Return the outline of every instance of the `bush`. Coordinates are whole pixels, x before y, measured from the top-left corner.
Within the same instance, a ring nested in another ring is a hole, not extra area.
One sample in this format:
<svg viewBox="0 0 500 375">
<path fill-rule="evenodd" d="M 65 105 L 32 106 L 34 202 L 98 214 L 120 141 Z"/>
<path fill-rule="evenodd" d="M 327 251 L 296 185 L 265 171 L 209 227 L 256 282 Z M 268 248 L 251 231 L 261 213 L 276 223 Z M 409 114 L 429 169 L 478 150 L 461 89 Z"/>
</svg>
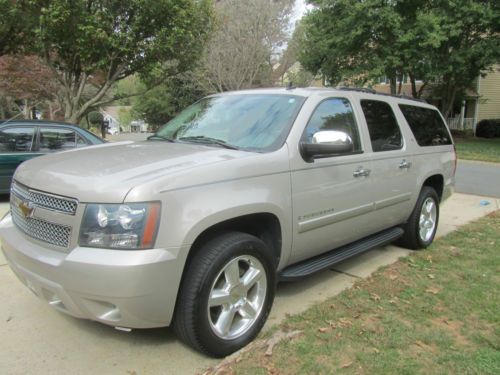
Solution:
<svg viewBox="0 0 500 375">
<path fill-rule="evenodd" d="M 95 111 L 93 111 L 89 113 L 87 118 L 90 123 L 90 124 L 95 125 L 99 125 L 99 126 L 103 123 L 104 119 L 103 115 L 99 112 Z"/>
<path fill-rule="evenodd" d="M 487 138 L 491 138 L 500 137 L 500 119 L 489 119 L 485 120 L 482 120 L 477 124 L 476 129 L 476 136 L 478 137 Z"/>
</svg>

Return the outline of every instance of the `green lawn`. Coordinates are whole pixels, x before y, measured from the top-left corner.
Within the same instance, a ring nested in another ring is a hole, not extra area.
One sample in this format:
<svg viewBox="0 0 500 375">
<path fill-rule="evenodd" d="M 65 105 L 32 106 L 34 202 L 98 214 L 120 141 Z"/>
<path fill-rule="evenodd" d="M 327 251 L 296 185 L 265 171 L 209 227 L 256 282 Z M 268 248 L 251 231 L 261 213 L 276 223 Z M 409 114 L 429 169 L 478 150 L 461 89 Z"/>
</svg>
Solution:
<svg viewBox="0 0 500 375">
<path fill-rule="evenodd" d="M 455 141 L 458 157 L 460 159 L 464 159 L 481 161 L 494 162 L 500 163 L 500 138 L 487 139 L 483 138 L 456 138 Z"/>
<path fill-rule="evenodd" d="M 302 314 L 290 317 L 263 336 L 267 340 L 278 332 L 303 331 L 300 335 L 277 344 L 269 357 L 265 355 L 266 346 L 258 345 L 219 369 L 220 373 L 253 374 L 451 374 L 500 374 L 500 210 L 498 212 L 462 228 L 438 241 L 425 251 L 413 252 L 410 256 L 380 270 L 367 280 L 360 280 L 354 287 L 323 303 L 319 304 Z"/>
</svg>

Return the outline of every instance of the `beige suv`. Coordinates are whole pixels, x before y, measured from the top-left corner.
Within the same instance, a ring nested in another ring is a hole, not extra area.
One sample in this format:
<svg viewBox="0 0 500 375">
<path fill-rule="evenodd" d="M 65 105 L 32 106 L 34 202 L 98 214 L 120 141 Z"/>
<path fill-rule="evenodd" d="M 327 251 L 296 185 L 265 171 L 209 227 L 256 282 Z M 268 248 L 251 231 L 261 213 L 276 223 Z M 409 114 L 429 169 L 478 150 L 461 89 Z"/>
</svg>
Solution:
<svg viewBox="0 0 500 375">
<path fill-rule="evenodd" d="M 254 90 L 213 95 L 193 104 L 144 142 L 122 142 L 45 156 L 20 165 L 11 188 L 11 212 L 0 223 L 1 246 L 12 270 L 36 295 L 56 309 L 77 317 L 95 320 L 121 329 L 173 326 L 180 338 L 195 348 L 214 356 L 225 356 L 250 342 L 260 331 L 271 309 L 278 280 L 297 280 L 371 248 L 396 241 L 412 249 L 426 248 L 434 239 L 439 215 L 439 204 L 452 193 L 456 158 L 450 133 L 436 108 L 423 102 L 372 93 L 361 90 L 309 89 Z"/>
</svg>

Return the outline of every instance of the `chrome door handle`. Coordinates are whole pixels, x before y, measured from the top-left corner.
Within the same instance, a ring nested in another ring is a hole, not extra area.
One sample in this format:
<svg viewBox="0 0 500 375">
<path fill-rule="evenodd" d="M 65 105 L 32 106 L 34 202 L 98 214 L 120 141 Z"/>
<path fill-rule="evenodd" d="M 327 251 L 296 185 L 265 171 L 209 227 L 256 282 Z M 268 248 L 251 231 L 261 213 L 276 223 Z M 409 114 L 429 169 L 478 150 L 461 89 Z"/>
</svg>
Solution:
<svg viewBox="0 0 500 375">
<path fill-rule="evenodd" d="M 399 165 L 399 168 L 402 169 L 409 169 L 411 166 L 411 162 L 407 162 L 404 158 Z"/>
<path fill-rule="evenodd" d="M 357 178 L 358 177 L 365 177 L 369 176 L 369 175 L 371 171 L 370 169 L 364 169 L 363 167 L 359 167 L 358 169 L 353 172 L 353 176 Z"/>
</svg>

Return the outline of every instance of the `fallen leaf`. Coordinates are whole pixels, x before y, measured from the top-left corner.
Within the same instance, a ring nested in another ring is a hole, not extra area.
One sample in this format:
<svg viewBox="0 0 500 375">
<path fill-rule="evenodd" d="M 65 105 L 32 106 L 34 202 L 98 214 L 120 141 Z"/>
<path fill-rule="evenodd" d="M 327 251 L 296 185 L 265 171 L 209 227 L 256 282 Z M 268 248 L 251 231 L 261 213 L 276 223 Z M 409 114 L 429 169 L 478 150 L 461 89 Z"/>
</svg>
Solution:
<svg viewBox="0 0 500 375">
<path fill-rule="evenodd" d="M 426 289 L 426 292 L 431 293 L 435 295 L 439 293 L 440 291 L 441 290 L 435 287 L 430 287 Z"/>
<path fill-rule="evenodd" d="M 296 336 L 297 336 L 303 332 L 299 330 L 296 331 L 289 332 L 287 333 L 283 332 L 279 332 L 275 334 L 266 342 L 267 346 L 267 348 L 265 354 L 267 356 L 272 356 L 274 347 L 277 344 L 281 341 L 285 340 L 285 339 L 289 340 Z"/>
<path fill-rule="evenodd" d="M 350 367 L 353 363 L 353 361 L 349 362 L 348 362 L 342 365 L 341 368 L 346 368 Z"/>
<path fill-rule="evenodd" d="M 337 328 L 337 324 L 336 326 L 335 322 L 329 320 L 327 321 L 326 321 L 332 329 L 336 329 Z"/>
<path fill-rule="evenodd" d="M 415 344 L 420 347 L 423 348 L 427 347 L 426 346 L 422 341 L 418 340 L 414 342 L 416 343 Z"/>
</svg>

